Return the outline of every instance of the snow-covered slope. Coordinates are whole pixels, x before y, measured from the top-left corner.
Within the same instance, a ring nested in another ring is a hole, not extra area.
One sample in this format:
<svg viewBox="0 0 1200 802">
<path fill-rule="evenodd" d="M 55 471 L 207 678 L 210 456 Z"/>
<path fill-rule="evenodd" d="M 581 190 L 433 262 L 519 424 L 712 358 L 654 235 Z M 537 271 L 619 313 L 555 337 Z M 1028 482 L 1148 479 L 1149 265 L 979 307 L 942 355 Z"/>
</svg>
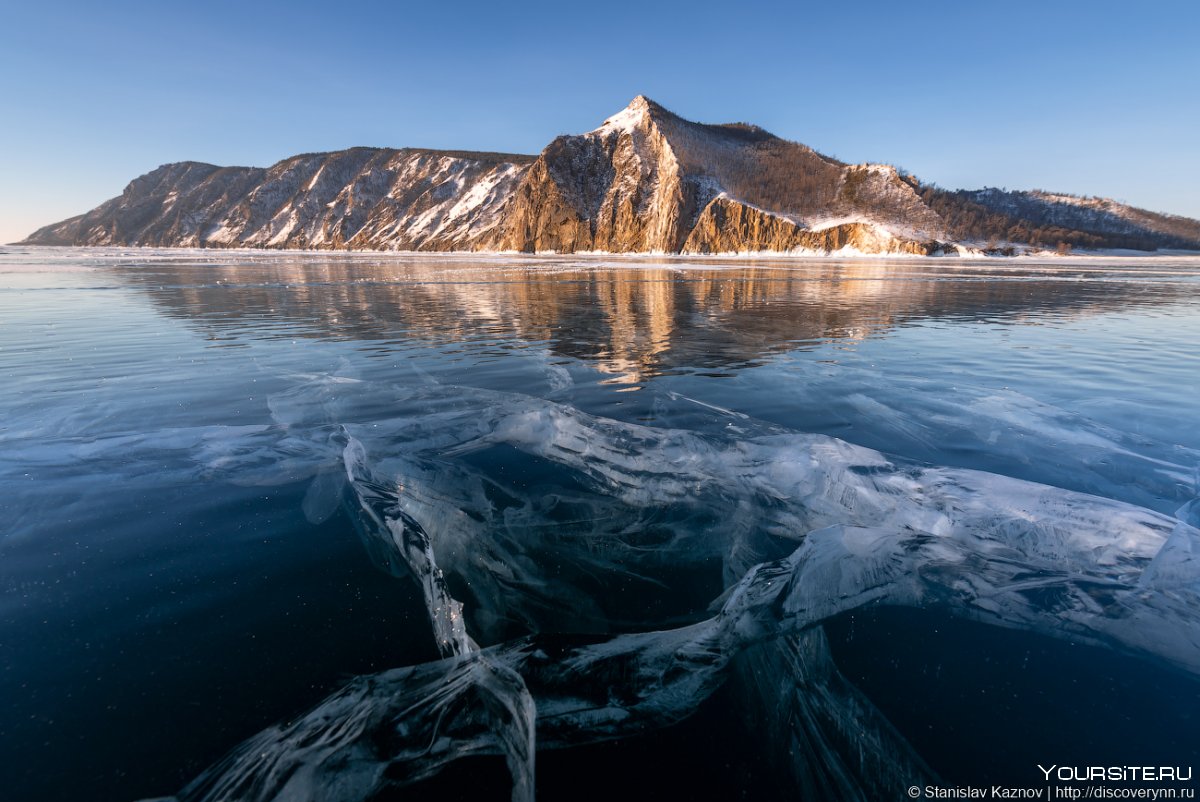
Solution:
<svg viewBox="0 0 1200 802">
<path fill-rule="evenodd" d="M 530 157 L 404 149 L 353 148 L 343 151 L 295 156 L 268 168 L 222 168 L 196 163 L 168 164 L 132 182 L 121 196 L 84 215 L 38 230 L 26 242 L 48 244 L 124 245 L 210 247 L 421 249 L 435 250 L 466 249 L 498 223 L 501 210 L 530 161 Z"/>
<path fill-rule="evenodd" d="M 882 164 L 848 165 L 748 124 L 703 125 L 685 120 L 641 95 L 591 133 L 556 137 L 538 156 L 403 149 L 360 148 L 291 157 L 269 168 L 220 167 L 193 162 L 166 165 L 131 182 L 122 195 L 85 214 L 41 229 L 26 239 L 27 244 L 414 250 L 469 250 L 650 252 L 957 253 L 956 244 L 1048 247 L 1125 248 L 1200 248 L 1200 222 L 1129 207 L 1110 200 L 1035 192 L 945 191 Z"/>
</svg>

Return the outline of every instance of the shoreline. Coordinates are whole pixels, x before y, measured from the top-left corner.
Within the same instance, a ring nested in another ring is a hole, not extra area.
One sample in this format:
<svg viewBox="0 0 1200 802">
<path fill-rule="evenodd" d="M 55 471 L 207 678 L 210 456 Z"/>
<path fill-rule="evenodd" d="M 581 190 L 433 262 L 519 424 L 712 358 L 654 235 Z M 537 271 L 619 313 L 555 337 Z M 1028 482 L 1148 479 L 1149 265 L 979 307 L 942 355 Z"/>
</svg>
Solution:
<svg viewBox="0 0 1200 802">
<path fill-rule="evenodd" d="M 1141 251 L 1114 249 L 1095 251 L 1078 251 L 1068 254 L 1046 251 L 1008 255 L 987 254 L 980 251 L 954 255 L 932 255 L 901 253 L 868 253 L 850 250 L 833 252 L 809 251 L 755 251 L 708 253 L 583 251 L 569 252 L 544 251 L 531 253 L 516 251 L 464 250 L 430 251 L 413 250 L 313 249 L 249 247 L 148 246 L 142 245 L 51 245 L 12 243 L 0 245 L 0 254 L 24 251 L 110 253 L 114 254 L 209 255 L 225 254 L 276 257 L 298 256 L 315 257 L 383 258 L 486 259 L 612 259 L 631 262 L 650 260 L 691 261 L 769 260 L 788 261 L 921 261 L 935 263 L 980 262 L 987 261 L 1001 264 L 1029 262 L 1050 262 L 1064 264 L 1073 262 L 1118 261 L 1200 260 L 1200 251 L 1175 250 Z"/>
</svg>

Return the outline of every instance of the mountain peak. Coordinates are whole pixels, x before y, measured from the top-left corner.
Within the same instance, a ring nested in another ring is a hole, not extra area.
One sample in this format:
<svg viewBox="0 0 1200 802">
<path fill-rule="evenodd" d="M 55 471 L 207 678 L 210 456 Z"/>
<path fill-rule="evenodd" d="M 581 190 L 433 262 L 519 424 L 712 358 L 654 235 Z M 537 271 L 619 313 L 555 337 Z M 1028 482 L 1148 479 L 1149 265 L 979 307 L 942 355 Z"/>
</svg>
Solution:
<svg viewBox="0 0 1200 802">
<path fill-rule="evenodd" d="M 645 95 L 639 94 L 626 106 L 627 110 L 649 111 L 654 108 L 663 108 Z"/>
<path fill-rule="evenodd" d="M 634 129 L 645 119 L 656 113 L 661 113 L 666 111 L 662 106 L 644 95 L 639 94 L 621 111 L 607 118 L 599 128 L 595 129 L 593 133 L 607 134 L 613 132 L 628 132 Z"/>
</svg>

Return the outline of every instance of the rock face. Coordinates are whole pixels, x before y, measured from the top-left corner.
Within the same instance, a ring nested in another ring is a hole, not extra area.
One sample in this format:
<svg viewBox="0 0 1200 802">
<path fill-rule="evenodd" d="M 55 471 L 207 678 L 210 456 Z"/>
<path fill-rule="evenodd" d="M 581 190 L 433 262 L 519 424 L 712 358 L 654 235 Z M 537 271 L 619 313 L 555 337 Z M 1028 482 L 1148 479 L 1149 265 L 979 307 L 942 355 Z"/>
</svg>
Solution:
<svg viewBox="0 0 1200 802">
<path fill-rule="evenodd" d="M 940 243 L 934 242 L 926 244 L 895 237 L 879 227 L 863 222 L 842 223 L 817 230 L 805 228 L 784 218 L 723 197 L 718 197 L 711 201 L 701 214 L 682 249 L 686 253 L 722 253 L 734 251 L 833 252 L 848 250 L 864 253 L 895 253 L 928 254 L 941 247 Z"/>
<path fill-rule="evenodd" d="M 640 96 L 629 107 L 589 134 L 559 137 L 544 150 L 522 181 L 501 229 L 498 247 L 505 250 L 544 251 L 678 252 L 683 244 L 700 208 L 715 194 L 712 188 L 683 170 L 675 148 L 660 123 L 669 114 Z"/>
<path fill-rule="evenodd" d="M 506 154 L 364 148 L 291 157 L 269 168 L 221 167 L 193 162 L 166 165 L 131 182 L 122 195 L 85 214 L 38 230 L 25 244 L 407 250 L 496 250 L 530 252 L 699 253 L 758 252 L 926 254 L 955 251 L 955 243 L 1093 247 L 1200 248 L 1200 221 L 1148 212 L 1106 200 L 1034 192 L 948 191 L 925 185 L 885 164 L 848 165 L 748 124 L 707 125 L 689 122 L 641 95 L 594 131 L 555 139 L 537 157 Z"/>
</svg>

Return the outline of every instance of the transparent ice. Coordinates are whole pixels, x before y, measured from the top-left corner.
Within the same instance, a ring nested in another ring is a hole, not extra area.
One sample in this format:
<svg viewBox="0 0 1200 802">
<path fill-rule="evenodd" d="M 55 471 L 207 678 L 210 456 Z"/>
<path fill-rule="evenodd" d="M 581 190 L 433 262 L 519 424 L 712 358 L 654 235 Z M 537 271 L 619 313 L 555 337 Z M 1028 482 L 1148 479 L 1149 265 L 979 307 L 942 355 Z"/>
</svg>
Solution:
<svg viewBox="0 0 1200 802">
<path fill-rule="evenodd" d="M 931 769 L 834 665 L 821 624 L 842 613 L 871 605 L 940 609 L 966 619 L 1107 647 L 1200 674 L 1200 539 L 1194 501 L 1173 517 L 1132 504 L 995 474 L 901 460 L 827 436 L 798 433 L 671 393 L 659 398 L 657 426 L 599 418 L 555 399 L 444 385 L 422 375 L 400 385 L 363 381 L 351 375 L 313 375 L 270 399 L 275 425 L 197 432 L 187 444 L 194 470 L 261 484 L 311 479 L 304 514 L 317 521 L 348 505 L 368 552 L 382 569 L 419 585 L 442 660 L 357 678 L 297 720 L 264 731 L 240 746 L 173 797 L 178 802 L 312 799 L 349 802 L 429 777 L 463 755 L 503 755 L 511 774 L 513 800 L 533 799 L 536 752 L 636 734 L 681 721 L 725 682 L 764 721 L 762 749 L 773 752 L 802 791 L 824 797 L 867 800 L 934 777 Z M 542 479 L 502 484 L 481 465 L 498 451 L 519 455 Z M 1122 444 L 1084 431 L 1080 461 L 1103 449 L 1121 466 Z M 1182 461 L 1144 479 L 1172 487 L 1187 468 Z M 712 576 L 705 598 L 695 601 L 696 576 Z M 992 416 L 1005 412 L 999 401 L 984 399 L 976 406 Z M 553 389 L 569 392 L 569 377 L 547 373 Z M 1031 428 L 1047 419 L 1035 408 L 1022 419 Z M 659 604 L 622 604 L 622 595 Z"/>
</svg>

